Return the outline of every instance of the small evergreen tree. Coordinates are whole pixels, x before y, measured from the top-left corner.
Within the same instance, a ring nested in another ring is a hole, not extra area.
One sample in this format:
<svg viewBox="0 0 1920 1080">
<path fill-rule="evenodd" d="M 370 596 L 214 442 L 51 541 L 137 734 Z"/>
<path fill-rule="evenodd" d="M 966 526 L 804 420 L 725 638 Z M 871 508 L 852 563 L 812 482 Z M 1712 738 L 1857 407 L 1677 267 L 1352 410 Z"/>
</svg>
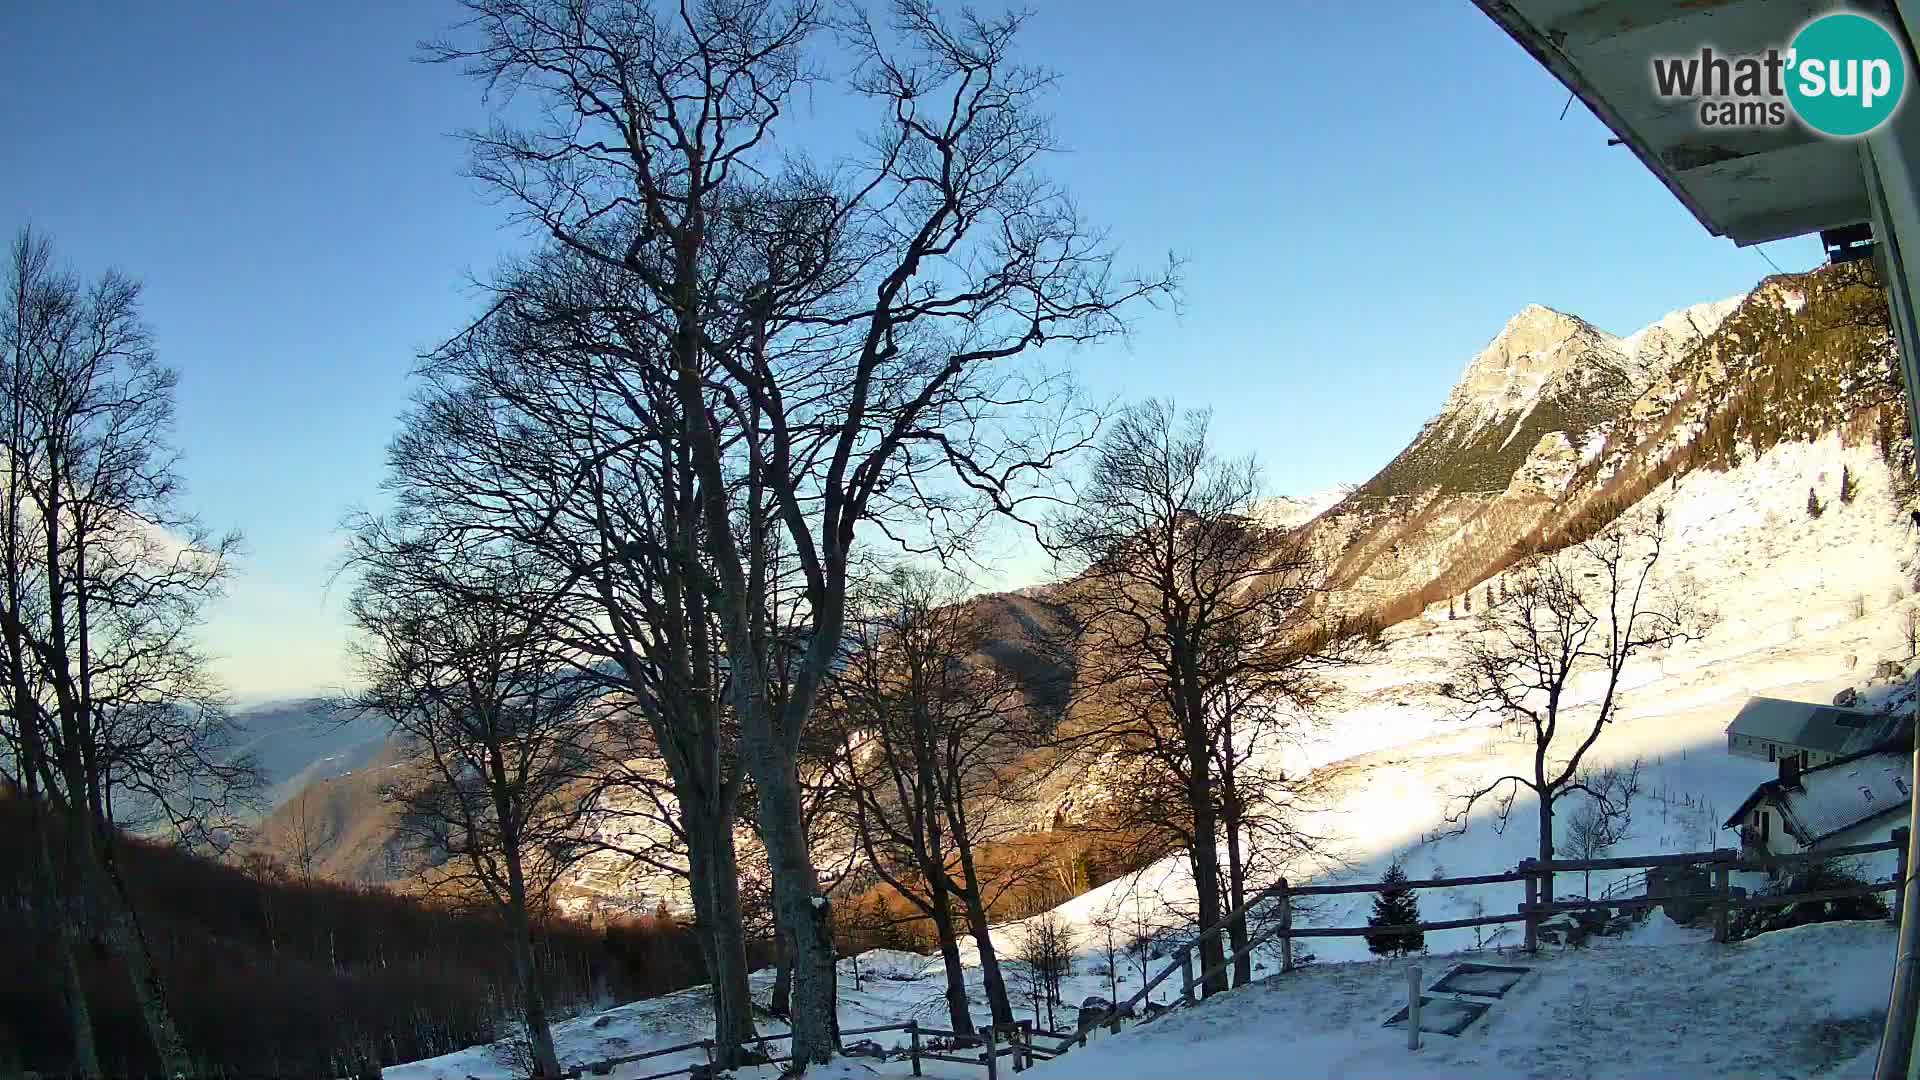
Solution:
<svg viewBox="0 0 1920 1080">
<path fill-rule="evenodd" d="M 1373 912 L 1367 923 L 1371 927 L 1399 927 L 1416 925 L 1421 921 L 1416 896 L 1407 883 L 1409 879 L 1397 858 L 1388 868 L 1383 878 L 1384 889 L 1375 896 Z M 1424 931 L 1415 930 L 1407 933 L 1366 935 L 1369 950 L 1377 955 L 1398 956 L 1424 951 Z"/>
<path fill-rule="evenodd" d="M 1469 589 L 1462 597 L 1463 611 L 1469 615 L 1472 611 L 1472 603 L 1471 590 Z"/>
<path fill-rule="evenodd" d="M 1456 612 L 1455 603 L 1450 597 L 1449 606 L 1448 619 L 1451 621 L 1457 618 Z"/>
<path fill-rule="evenodd" d="M 1815 489 L 1810 486 L 1807 504 L 1807 511 L 1810 518 L 1818 519 L 1824 511 L 1824 506 L 1818 499 Z"/>
<path fill-rule="evenodd" d="M 1488 585 L 1484 592 L 1484 606 L 1488 609 L 1492 609 L 1495 603 L 1492 585 Z"/>
<path fill-rule="evenodd" d="M 1839 494 L 1839 499 L 1842 504 L 1850 504 L 1857 491 L 1857 482 L 1852 477 L 1848 466 L 1843 465 Z"/>
</svg>

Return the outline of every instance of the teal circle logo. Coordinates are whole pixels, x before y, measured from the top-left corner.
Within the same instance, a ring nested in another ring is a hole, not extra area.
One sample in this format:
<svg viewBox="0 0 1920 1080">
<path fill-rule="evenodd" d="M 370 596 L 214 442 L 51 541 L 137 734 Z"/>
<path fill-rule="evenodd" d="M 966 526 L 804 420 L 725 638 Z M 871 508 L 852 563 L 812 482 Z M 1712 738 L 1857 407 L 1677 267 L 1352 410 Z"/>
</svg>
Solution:
<svg viewBox="0 0 1920 1080">
<path fill-rule="evenodd" d="M 1892 115 L 1903 97 L 1907 72 L 1907 57 L 1895 36 L 1877 20 L 1849 11 L 1818 17 L 1802 28 L 1790 44 L 1786 95 L 1797 116 L 1812 129 L 1828 136 L 1845 137 L 1864 135 L 1876 129 Z"/>
</svg>

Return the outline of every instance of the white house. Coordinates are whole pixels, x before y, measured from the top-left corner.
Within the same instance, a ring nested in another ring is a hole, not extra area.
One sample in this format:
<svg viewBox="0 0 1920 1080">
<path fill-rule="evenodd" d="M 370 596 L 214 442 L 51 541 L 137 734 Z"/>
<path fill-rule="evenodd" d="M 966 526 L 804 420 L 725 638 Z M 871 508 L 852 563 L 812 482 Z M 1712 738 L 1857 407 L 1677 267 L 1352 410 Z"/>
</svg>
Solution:
<svg viewBox="0 0 1920 1080">
<path fill-rule="evenodd" d="M 1802 770 L 1795 755 L 1779 758 L 1780 777 L 1759 785 L 1723 825 L 1740 832 L 1742 850 L 1754 854 L 1786 854 L 1888 840 L 1895 828 L 1907 823 L 1911 799 L 1910 780 L 1912 766 L 1910 754 L 1894 744 Z"/>
<path fill-rule="evenodd" d="M 1773 762 L 1789 756 L 1797 756 L 1803 768 L 1819 766 L 1880 745 L 1894 732 L 1899 719 L 1856 709 L 1756 696 L 1747 702 L 1726 729 L 1728 754 Z"/>
</svg>

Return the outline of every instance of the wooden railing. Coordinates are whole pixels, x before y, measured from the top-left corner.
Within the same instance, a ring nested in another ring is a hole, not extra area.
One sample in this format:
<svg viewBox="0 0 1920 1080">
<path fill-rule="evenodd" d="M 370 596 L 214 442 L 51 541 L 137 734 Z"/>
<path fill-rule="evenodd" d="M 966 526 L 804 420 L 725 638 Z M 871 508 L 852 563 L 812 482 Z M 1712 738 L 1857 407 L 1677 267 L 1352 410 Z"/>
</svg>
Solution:
<svg viewBox="0 0 1920 1080">
<path fill-rule="evenodd" d="M 1685 903 L 1703 903 L 1714 913 L 1715 941 L 1727 941 L 1731 913 L 1736 910 L 1894 891 L 1893 918 L 1900 920 L 1905 904 L 1901 886 L 1908 877 L 1908 829 L 1901 828 L 1887 841 L 1783 855 L 1746 856 L 1732 849 L 1579 860 L 1524 860 L 1515 870 L 1492 874 L 1407 880 L 1396 885 L 1417 890 L 1522 882 L 1525 896 L 1512 912 L 1388 927 L 1359 926 L 1294 928 L 1292 924 L 1293 902 L 1299 897 L 1377 893 L 1388 887 L 1381 881 L 1296 886 L 1281 878 L 1179 948 L 1179 955 L 1124 1003 L 1116 1003 L 1097 1023 L 1115 1032 L 1151 992 L 1178 971 L 1182 976 L 1182 1001 L 1193 1004 L 1196 990 L 1255 950 L 1278 938 L 1283 971 L 1294 970 L 1292 940 L 1302 938 L 1375 937 L 1523 922 L 1525 950 L 1537 950 L 1541 922 L 1555 914 L 1600 909 L 1626 909 Z M 1538 893 L 1548 875 L 1596 870 L 1643 869 L 1674 866 L 1704 866 L 1714 870 L 1713 889 L 1708 893 L 1545 903 Z M 1898 870 L 1894 879 L 1832 889 L 1746 897 L 1733 896 L 1730 875 L 1734 871 L 1758 871 L 1890 850 L 1898 852 Z M 1260 905 L 1271 903 L 1276 907 L 1272 924 L 1222 960 L 1195 974 L 1190 954 L 1206 940 L 1220 936 Z"/>
<path fill-rule="evenodd" d="M 1389 887 L 1383 880 L 1294 886 L 1282 877 L 1178 948 L 1178 956 L 1123 1003 L 1116 1003 L 1072 1034 L 1038 1029 L 1026 1021 L 986 1026 L 975 1034 L 961 1034 L 908 1021 L 841 1031 L 842 1037 L 905 1031 L 913 1075 L 921 1075 L 921 1062 L 926 1059 L 985 1067 L 989 1080 L 997 1080 L 1000 1060 L 1010 1058 L 1015 1073 L 1086 1043 L 1089 1030 L 1104 1026 L 1115 1033 L 1158 986 L 1180 972 L 1182 1002 L 1196 1003 L 1196 990 L 1259 948 L 1279 940 L 1283 972 L 1295 969 L 1293 939 L 1394 935 L 1524 922 L 1524 949 L 1537 950 L 1541 922 L 1556 914 L 1602 909 L 1627 909 L 1684 903 L 1706 905 L 1713 913 L 1715 941 L 1727 941 L 1732 911 L 1894 891 L 1893 918 L 1899 923 L 1910 906 L 1903 886 L 1910 880 L 1909 830 L 1901 827 L 1888 841 L 1783 855 L 1747 856 L 1732 849 L 1581 860 L 1523 861 L 1515 870 L 1491 874 L 1406 880 L 1395 885 L 1418 890 L 1523 882 L 1525 896 L 1513 912 L 1395 926 L 1293 927 L 1295 898 L 1376 893 Z M 1712 891 L 1696 894 L 1567 901 L 1542 900 L 1539 894 L 1545 876 L 1599 870 L 1644 869 L 1678 866 L 1707 867 L 1713 871 Z M 1731 872 L 1764 870 L 1885 851 L 1896 851 L 1898 868 L 1893 879 L 1828 889 L 1743 897 L 1732 894 Z M 710 1068 L 716 1043 L 708 1038 L 595 1062 L 562 1072 L 562 1080 L 607 1075 L 620 1066 L 694 1050 L 704 1051 L 707 1062 L 651 1074 L 634 1080 L 659 1080 Z M 1191 955 L 1206 941 L 1220 936 L 1259 906 L 1271 903 L 1275 909 L 1268 926 L 1220 961 L 1195 973 Z M 772 1064 L 791 1059 L 767 1053 L 767 1045 L 792 1038 L 783 1033 L 757 1037 L 751 1044 Z M 979 1056 L 942 1052 L 922 1045 L 922 1038 L 946 1039 L 950 1049 L 979 1046 Z M 1035 1044 L 1035 1035 L 1064 1040 L 1056 1047 Z M 1912 1013 L 1907 1020 L 1910 1040 Z"/>
<path fill-rule="evenodd" d="M 1075 1034 L 1036 1029 L 1030 1020 L 991 1025 L 971 1034 L 923 1026 L 912 1020 L 840 1031 L 841 1038 L 902 1031 L 908 1035 L 907 1055 L 914 1076 L 921 1076 L 924 1059 L 984 1067 L 989 1080 L 997 1080 L 1001 1059 L 1010 1057 L 1013 1072 L 1022 1072 L 1039 1060 L 1050 1060 L 1063 1054 L 1076 1040 Z M 661 1080 L 711 1069 L 717 1043 L 710 1038 L 596 1061 L 563 1070 L 558 1080 L 583 1080 L 587 1077 L 608 1075 L 616 1068 L 646 1060 L 701 1050 L 708 1060 L 646 1075 L 633 1080 Z M 755 1047 L 766 1065 L 791 1061 L 791 1054 L 782 1056 L 767 1053 L 767 1044 L 791 1039 L 791 1032 L 759 1036 L 742 1047 Z M 982 1049 L 978 1057 L 944 1052 L 922 1044 L 922 1038 L 947 1040 L 949 1050 L 977 1046 Z M 1036 1034 L 1065 1041 L 1051 1048 L 1034 1042 Z"/>
</svg>

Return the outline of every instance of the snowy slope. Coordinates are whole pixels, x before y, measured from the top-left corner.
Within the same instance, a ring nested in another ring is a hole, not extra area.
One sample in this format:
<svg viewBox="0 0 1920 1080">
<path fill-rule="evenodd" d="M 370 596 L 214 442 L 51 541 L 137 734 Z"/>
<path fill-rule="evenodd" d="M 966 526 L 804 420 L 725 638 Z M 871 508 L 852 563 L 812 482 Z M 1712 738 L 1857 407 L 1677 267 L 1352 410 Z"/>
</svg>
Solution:
<svg viewBox="0 0 1920 1080">
<path fill-rule="evenodd" d="M 1406 998 L 1404 964 L 1381 962 L 1309 968 L 1095 1042 L 1037 1070 L 1042 1080 L 1149 1080 L 1177 1076 L 1326 1078 L 1388 1076 L 1437 1080 L 1502 1077 L 1642 1078 L 1868 1076 L 1891 969 L 1893 932 L 1878 922 L 1817 925 L 1768 935 L 1729 947 L 1696 941 L 1641 945 L 1624 941 L 1515 961 L 1534 970 L 1459 1037 L 1425 1034 L 1420 1051 L 1407 1050 L 1405 1030 L 1381 1025 Z M 1429 987 L 1447 964 L 1431 958 L 1423 965 Z"/>
<path fill-rule="evenodd" d="M 1279 528 L 1294 528 L 1304 524 L 1340 503 L 1356 490 L 1357 485 L 1342 483 L 1302 496 L 1280 496 L 1263 501 L 1258 509 L 1258 517 L 1266 525 Z"/>
<path fill-rule="evenodd" d="M 1602 940 L 1589 949 L 1477 958 L 1530 969 L 1507 995 L 1458 1037 L 1424 1033 L 1422 1050 L 1409 1052 L 1404 1028 L 1383 1025 L 1406 1001 L 1405 964 L 1389 961 L 1313 965 L 1109 1036 L 1096 1030 L 1088 1044 L 1034 1070 L 1038 1080 L 1161 1080 L 1172 1077 L 1401 1077 L 1436 1080 L 1500 1077 L 1660 1078 L 1869 1077 L 1892 965 L 1893 929 L 1882 922 L 1833 923 L 1777 932 L 1732 945 L 1714 945 L 1703 931 L 1686 931 L 1653 920 L 1632 935 Z M 555 1035 L 563 1065 L 581 1064 L 699 1039 L 706 1032 L 705 1001 L 696 990 L 558 1024 Z M 937 967 L 893 969 L 900 979 L 865 979 L 863 990 L 852 989 L 850 962 L 842 962 L 842 1025 L 852 1027 L 904 1017 L 940 993 Z M 476 1048 L 384 1071 L 388 1080 L 506 1080 L 512 1073 L 489 1047 Z M 831 1079 L 911 1074 L 907 1060 L 842 1059 L 807 1075 Z M 613 1080 L 630 1080 L 705 1060 L 695 1051 L 652 1058 L 615 1069 Z M 976 1080 L 984 1074 L 977 1066 L 925 1061 L 924 1076 Z M 1105 980 L 1084 973 L 1068 980 L 1067 997 L 1109 992 Z M 1423 985 L 1431 987 L 1452 962 L 1437 956 L 1422 959 Z M 739 1069 L 740 1080 L 773 1080 L 776 1067 Z M 888 1050 L 905 1048 L 899 1033 L 874 1036 Z"/>
<path fill-rule="evenodd" d="M 1657 579 L 1685 586 L 1717 615 L 1705 638 L 1630 666 L 1623 680 L 1629 690 L 1619 719 L 1589 757 L 1598 765 L 1645 761 L 1643 798 L 1620 854 L 1733 846 L 1738 839 L 1718 826 L 1747 793 L 1775 773 L 1766 763 L 1726 755 L 1723 729 L 1744 702 L 1755 694 L 1827 702 L 1838 690 L 1865 683 L 1880 659 L 1905 659 L 1901 625 L 1920 600 L 1911 594 L 1914 531 L 1894 502 L 1890 475 L 1871 447 L 1846 447 L 1833 436 L 1812 444 L 1788 443 L 1731 472 L 1696 471 L 1638 508 L 1669 507 L 1669 547 Z M 1396 856 L 1416 878 L 1504 871 L 1536 851 L 1530 801 L 1516 803 L 1513 827 L 1502 834 L 1484 814 L 1455 836 L 1446 822 L 1461 794 L 1505 773 L 1529 769 L 1531 747 L 1482 720 L 1465 719 L 1435 692 L 1470 619 L 1449 620 L 1442 604 L 1388 632 L 1385 656 L 1339 674 L 1340 694 L 1314 738 L 1287 758 L 1288 766 L 1332 769 L 1328 808 L 1305 819 L 1303 828 L 1328 837 L 1337 862 L 1290 867 L 1293 879 L 1377 880 Z M 1072 900 L 1061 911 L 1091 936 L 1101 920 L 1146 909 L 1168 928 L 1185 925 L 1193 891 L 1182 856 Z M 1518 884 L 1435 892 L 1422 898 L 1423 915 L 1439 920 L 1514 909 L 1520 900 Z M 1857 497 L 1810 521 L 1805 510 L 1807 488 L 1836 488 L 1843 463 L 1861 482 Z M 1355 896 L 1326 898 L 1300 925 L 1363 924 L 1371 901 Z M 1323 960 L 1364 957 L 1363 938 L 1315 940 L 1311 947 Z M 1430 949 L 1471 947 L 1472 929 L 1429 934 Z M 1592 888 L 1599 891 L 1623 873 L 1595 873 Z M 1575 688 L 1590 698 L 1602 688 L 1591 682 Z"/>
<path fill-rule="evenodd" d="M 1419 1057 L 1406 1056 L 1403 1032 L 1379 1027 L 1404 996 L 1402 965 L 1369 961 L 1362 938 L 1306 940 L 1317 965 L 1138 1028 L 1042 1067 L 1041 1078 L 1265 1074 L 1284 1030 L 1289 1075 L 1544 1076 L 1853 1075 L 1883 1007 L 1892 933 L 1876 923 L 1804 928 L 1726 948 L 1655 915 L 1634 934 L 1584 951 L 1544 955 L 1532 980 L 1460 1041 L 1434 1036 Z M 1644 792 L 1621 854 L 1726 847 L 1736 842 L 1718 823 L 1772 768 L 1724 753 L 1724 726 L 1755 693 L 1823 702 L 1843 687 L 1865 687 L 1870 701 L 1894 691 L 1869 679 L 1881 659 L 1905 660 L 1902 623 L 1920 604 L 1912 592 L 1914 535 L 1876 451 L 1829 438 L 1783 445 L 1729 472 L 1695 471 L 1635 509 L 1668 508 L 1670 545 L 1660 579 L 1687 587 L 1718 616 L 1709 635 L 1630 668 L 1623 717 L 1595 749 L 1600 762 L 1645 761 Z M 1507 870 L 1535 848 L 1526 803 L 1504 834 L 1482 816 L 1457 836 L 1442 828 L 1456 794 L 1523 764 L 1524 748 L 1484 722 L 1462 719 L 1434 693 L 1469 620 L 1449 620 L 1443 604 L 1388 631 L 1384 653 L 1345 671 L 1316 736 L 1289 753 L 1292 767 L 1326 769 L 1334 785 L 1328 806 L 1305 824 L 1331 837 L 1338 863 L 1289 868 L 1295 880 L 1373 880 L 1397 856 L 1419 877 Z M 1168 960 L 1120 954 L 1109 968 L 1107 926 L 1120 943 L 1143 928 L 1187 931 L 1192 885 L 1178 856 L 1068 902 L 1056 911 L 1077 933 L 1082 956 L 1066 997 L 1129 995 Z M 697 991 L 566 1023 L 559 1033 L 564 1057 L 575 1062 L 701 1038 L 709 1023 Z M 915 1018 L 938 1025 L 945 1013 L 937 959 L 869 954 L 856 990 L 852 959 L 841 962 L 844 1027 Z M 1442 919 L 1515 908 L 1517 884 L 1422 893 L 1422 916 Z M 505 1075 L 482 1048 L 387 1071 L 395 1080 L 486 1080 Z M 1364 923 L 1368 897 L 1330 897 L 1296 920 L 1305 927 Z M 1856 497 L 1809 519 L 1806 490 L 1836 491 L 1842 465 L 1859 481 Z M 1458 929 L 1427 934 L 1434 955 L 1512 941 Z M 981 1076 L 977 1067 L 929 1066 L 928 1076 Z M 871 1075 L 863 1062 L 837 1065 L 826 1076 Z M 664 1058 L 623 1074 L 635 1077 L 674 1066 Z M 1003 955 L 1023 932 L 1013 924 L 1000 930 Z M 1596 873 L 1591 888 L 1599 891 L 1620 874 Z M 1257 974 L 1278 968 L 1271 955 L 1258 958 Z"/>
</svg>

